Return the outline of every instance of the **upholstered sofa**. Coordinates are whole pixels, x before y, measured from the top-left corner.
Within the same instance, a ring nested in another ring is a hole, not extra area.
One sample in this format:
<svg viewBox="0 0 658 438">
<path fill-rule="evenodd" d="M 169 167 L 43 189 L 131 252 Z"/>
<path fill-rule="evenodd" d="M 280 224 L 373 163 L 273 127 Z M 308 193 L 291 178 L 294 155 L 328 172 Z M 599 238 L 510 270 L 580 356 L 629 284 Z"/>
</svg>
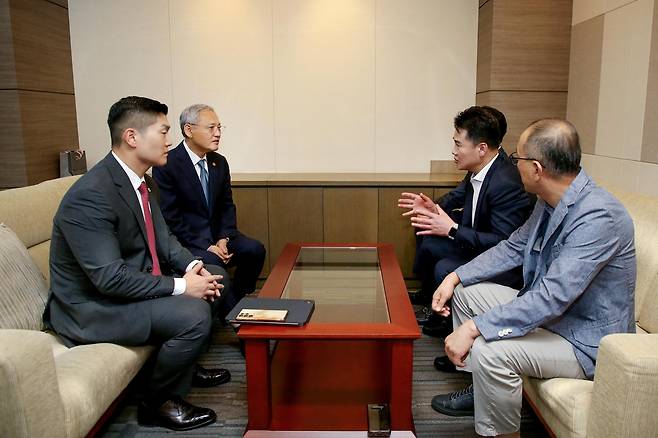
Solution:
<svg viewBox="0 0 658 438">
<path fill-rule="evenodd" d="M 97 344 L 67 348 L 56 335 L 42 331 L 41 317 L 47 296 L 49 275 L 48 260 L 53 217 L 61 199 L 76 177 L 69 177 L 45 182 L 29 187 L 0 191 L 0 247 L 0 437 L 20 438 L 25 437 L 84 437 L 92 431 L 99 420 L 136 375 L 152 351 L 151 347 L 128 348 L 111 344 Z"/>
<path fill-rule="evenodd" d="M 637 255 L 637 281 L 635 299 L 637 334 L 617 334 L 605 336 L 600 344 L 594 380 L 590 381 L 558 378 L 546 380 L 524 378 L 524 393 L 526 399 L 540 417 L 549 431 L 556 437 L 658 437 L 658 199 L 651 197 L 611 190 L 626 207 L 632 216 L 635 227 L 635 240 Z M 602 228 L 601 233 L 610 232 Z"/>
</svg>

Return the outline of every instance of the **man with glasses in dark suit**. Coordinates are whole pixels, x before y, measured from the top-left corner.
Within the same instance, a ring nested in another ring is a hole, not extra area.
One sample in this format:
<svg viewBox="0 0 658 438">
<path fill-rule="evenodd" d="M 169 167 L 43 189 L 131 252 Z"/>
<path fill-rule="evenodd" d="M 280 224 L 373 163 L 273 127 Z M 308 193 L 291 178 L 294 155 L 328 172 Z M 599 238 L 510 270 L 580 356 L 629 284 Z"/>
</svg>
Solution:
<svg viewBox="0 0 658 438">
<path fill-rule="evenodd" d="M 236 267 L 232 283 L 232 293 L 223 303 L 220 316 L 225 316 L 239 299 L 255 290 L 256 282 L 264 264 L 265 249 L 262 243 L 239 232 L 237 226 L 236 207 L 233 201 L 229 166 L 225 157 L 217 153 L 222 133 L 224 128 L 212 107 L 201 103 L 184 108 L 180 116 L 180 129 L 185 139 L 175 148 L 170 151 L 166 165 L 153 169 L 153 175 L 159 187 L 162 212 L 173 233 L 188 250 L 205 262 L 224 267 Z"/>
</svg>

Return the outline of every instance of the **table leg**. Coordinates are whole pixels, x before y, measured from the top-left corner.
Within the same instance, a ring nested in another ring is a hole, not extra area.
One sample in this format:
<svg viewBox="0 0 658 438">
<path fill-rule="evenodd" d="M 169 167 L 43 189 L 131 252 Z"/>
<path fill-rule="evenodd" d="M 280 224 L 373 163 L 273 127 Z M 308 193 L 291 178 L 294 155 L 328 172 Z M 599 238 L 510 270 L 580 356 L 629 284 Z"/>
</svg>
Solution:
<svg viewBox="0 0 658 438">
<path fill-rule="evenodd" d="M 246 364 L 247 389 L 248 409 L 248 423 L 247 430 L 264 430 L 269 429 L 271 420 L 271 374 L 269 348 L 269 341 L 260 339 L 252 340 L 248 338 L 245 342 Z"/>
<path fill-rule="evenodd" d="M 413 341 L 392 341 L 391 356 L 391 392 L 390 396 L 391 430 L 408 430 L 415 431 L 412 413 L 412 394 L 413 372 Z"/>
</svg>

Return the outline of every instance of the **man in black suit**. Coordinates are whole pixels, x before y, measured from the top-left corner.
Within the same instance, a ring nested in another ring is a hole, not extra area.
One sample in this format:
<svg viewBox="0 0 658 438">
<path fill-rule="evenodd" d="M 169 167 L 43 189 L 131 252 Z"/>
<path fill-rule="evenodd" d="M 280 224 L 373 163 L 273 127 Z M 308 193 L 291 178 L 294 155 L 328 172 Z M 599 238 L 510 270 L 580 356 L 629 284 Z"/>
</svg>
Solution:
<svg viewBox="0 0 658 438">
<path fill-rule="evenodd" d="M 417 229 L 417 243 L 414 270 L 421 280 L 423 287 L 414 301 L 428 304 L 436 288 L 448 274 L 506 238 L 526 220 L 531 210 L 531 202 L 523 187 L 518 171 L 500 145 L 506 130 L 505 116 L 495 108 L 474 106 L 459 113 L 454 120 L 453 157 L 458 169 L 468 171 L 459 186 L 435 202 L 424 194 L 402 193 L 398 206 L 409 210 L 403 214 L 411 217 L 411 225 Z M 445 336 L 452 331 L 450 319 L 432 315 L 422 329 L 424 333 L 434 336 Z M 513 287 L 521 287 L 522 271 L 518 269 L 500 275 L 491 281 Z"/>
<path fill-rule="evenodd" d="M 230 172 L 226 158 L 217 152 L 223 128 L 214 110 L 209 105 L 197 104 L 184 109 L 180 116 L 180 126 L 184 139 L 178 146 L 170 151 L 166 166 L 154 168 L 153 175 L 159 187 L 163 215 L 172 231 L 186 248 L 205 262 L 225 267 L 237 266 L 232 283 L 232 295 L 226 299 L 222 311 L 225 315 L 241 298 L 255 290 L 256 281 L 265 261 L 265 249 L 261 242 L 243 235 L 238 231 L 236 221 L 236 209 L 232 197 Z"/>
<path fill-rule="evenodd" d="M 154 183 L 145 173 L 151 166 L 164 164 L 167 159 L 168 133 L 167 106 L 151 99 L 131 96 L 121 99 L 110 108 L 108 119 L 112 143 L 111 152 L 73 185 L 64 197 L 54 218 L 50 254 L 51 289 L 44 317 L 45 325 L 57 332 L 68 345 L 107 342 L 133 346 L 151 344 L 158 346 L 146 398 L 139 406 L 138 419 L 142 425 L 157 425 L 176 430 L 186 430 L 210 424 L 216 420 L 216 413 L 210 409 L 193 406 L 182 399 L 192 386 L 214 386 L 228 381 L 231 373 L 223 369 L 203 369 L 195 361 L 210 339 L 213 307 L 219 300 L 225 272 L 222 268 L 205 265 L 184 248 L 170 232 L 154 196 L 149 196 Z"/>
</svg>

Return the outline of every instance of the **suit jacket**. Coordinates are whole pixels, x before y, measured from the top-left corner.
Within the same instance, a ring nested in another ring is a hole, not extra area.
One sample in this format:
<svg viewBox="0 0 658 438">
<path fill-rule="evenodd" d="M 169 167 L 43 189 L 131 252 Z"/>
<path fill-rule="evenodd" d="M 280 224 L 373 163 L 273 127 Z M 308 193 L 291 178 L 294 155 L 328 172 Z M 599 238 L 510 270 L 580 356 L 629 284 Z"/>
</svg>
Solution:
<svg viewBox="0 0 658 438">
<path fill-rule="evenodd" d="M 473 257 L 494 246 L 500 241 L 505 239 L 527 219 L 532 208 L 531 199 L 525 191 L 517 169 L 510 161 L 505 151 L 501 149 L 498 156 L 489 169 L 482 184 L 478 199 L 474 221 L 471 224 L 472 214 L 473 188 L 470 182 L 472 172 L 468 173 L 456 188 L 441 198 L 437 202 L 447 214 L 457 209 L 463 209 L 460 215 L 451 214 L 452 218 L 460 224 L 455 237 L 455 242 L 465 254 Z"/>
<path fill-rule="evenodd" d="M 582 169 L 553 211 L 539 199 L 529 220 L 506 240 L 455 271 L 464 285 L 469 285 L 486 279 L 517 266 L 523 265 L 524 286 L 515 300 L 473 318 L 483 337 L 488 341 L 523 335 L 540 326 L 560 335 L 572 344 L 577 358 L 588 378 L 592 378 L 600 339 L 610 333 L 635 331 L 634 298 L 636 267 L 633 223 L 623 205 L 610 194 L 596 185 Z M 541 231 L 543 218 L 548 221 L 542 238 Z"/>
<path fill-rule="evenodd" d="M 203 250 L 216 243 L 220 238 L 233 237 L 239 234 L 236 223 L 236 209 L 232 196 L 229 166 L 225 157 L 212 151 L 206 155 L 208 169 L 210 206 L 206 205 L 205 198 L 199 178 L 182 141 L 180 144 L 169 152 L 167 165 L 153 169 L 153 176 L 159 188 L 162 212 L 171 230 L 185 247 Z"/>
<path fill-rule="evenodd" d="M 51 285 L 48 303 L 44 315 L 46 325 L 75 343 L 101 342 L 105 341 L 130 345 L 145 343 L 150 329 L 150 316 L 141 314 L 147 309 L 132 304 L 145 300 L 173 295 L 174 278 L 166 274 L 183 273 L 194 257 L 188 252 L 169 231 L 154 195 L 149 197 L 156 240 L 156 247 L 163 276 L 152 276 L 152 262 L 148 246 L 143 215 L 137 196 L 126 173 L 110 153 L 72 186 L 63 198 L 54 218 L 50 254 Z M 150 188 L 154 183 L 147 175 L 146 182 Z"/>
</svg>

